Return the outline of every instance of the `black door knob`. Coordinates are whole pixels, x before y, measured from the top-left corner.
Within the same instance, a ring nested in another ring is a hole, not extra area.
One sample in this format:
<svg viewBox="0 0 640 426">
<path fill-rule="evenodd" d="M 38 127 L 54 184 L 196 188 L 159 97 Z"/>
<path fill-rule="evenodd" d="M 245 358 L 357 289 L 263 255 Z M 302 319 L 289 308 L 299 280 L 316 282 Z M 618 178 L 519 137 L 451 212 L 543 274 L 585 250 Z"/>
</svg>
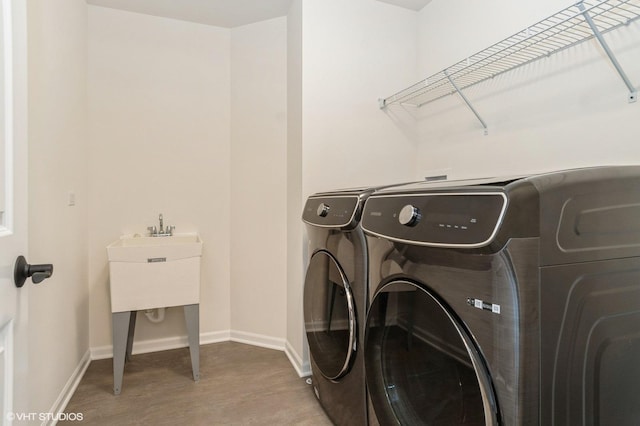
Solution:
<svg viewBox="0 0 640 426">
<path fill-rule="evenodd" d="M 53 272 L 53 264 L 48 264 L 32 265 L 28 264 L 24 256 L 18 256 L 15 264 L 14 275 L 14 282 L 17 287 L 22 287 L 28 277 L 31 277 L 34 284 L 37 284 L 50 277 Z"/>
</svg>

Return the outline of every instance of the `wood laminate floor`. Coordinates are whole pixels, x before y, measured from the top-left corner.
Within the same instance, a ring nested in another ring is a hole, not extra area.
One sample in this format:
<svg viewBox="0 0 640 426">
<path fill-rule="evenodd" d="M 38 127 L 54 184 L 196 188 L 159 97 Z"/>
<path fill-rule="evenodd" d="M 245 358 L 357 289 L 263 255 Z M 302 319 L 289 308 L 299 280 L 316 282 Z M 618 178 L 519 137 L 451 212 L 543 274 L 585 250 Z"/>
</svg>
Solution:
<svg viewBox="0 0 640 426">
<path fill-rule="evenodd" d="M 154 353 L 133 355 L 132 360 L 126 364 L 121 395 L 113 395 L 112 359 L 92 361 L 66 409 L 65 413 L 82 413 L 83 424 L 94 425 L 298 425 L 327 426 L 332 425 L 315 398 L 311 386 L 298 376 L 283 352 L 232 342 L 202 345 L 200 349 L 200 366 L 201 380 L 197 383 L 192 380 L 189 352 L 187 348 Z M 58 424 L 78 424 L 78 422 L 59 422 Z"/>
</svg>

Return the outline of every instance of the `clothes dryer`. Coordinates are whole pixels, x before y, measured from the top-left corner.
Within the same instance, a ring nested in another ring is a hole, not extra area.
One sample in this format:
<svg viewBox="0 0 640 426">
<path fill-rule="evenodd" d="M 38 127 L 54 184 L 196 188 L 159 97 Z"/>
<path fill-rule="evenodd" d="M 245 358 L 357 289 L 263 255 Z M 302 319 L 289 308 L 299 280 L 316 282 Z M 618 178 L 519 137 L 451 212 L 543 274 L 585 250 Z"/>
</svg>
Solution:
<svg viewBox="0 0 640 426">
<path fill-rule="evenodd" d="M 314 194 L 307 199 L 302 216 L 305 223 L 309 242 L 308 250 L 310 257 L 304 285 L 304 307 L 305 329 L 309 346 L 313 385 L 315 393 L 325 411 L 335 425 L 367 425 L 367 409 L 362 345 L 364 332 L 364 323 L 368 301 L 366 242 L 360 226 L 360 220 L 364 201 L 373 192 L 373 188 L 360 188 Z"/>
<path fill-rule="evenodd" d="M 369 250 L 371 297 L 365 332 L 365 362 L 370 424 L 393 425 L 439 424 L 444 425 L 560 425 L 635 424 L 640 417 L 640 300 L 640 166 L 579 169 L 513 179 L 411 185 L 376 192 L 368 199 L 361 219 Z"/>
</svg>

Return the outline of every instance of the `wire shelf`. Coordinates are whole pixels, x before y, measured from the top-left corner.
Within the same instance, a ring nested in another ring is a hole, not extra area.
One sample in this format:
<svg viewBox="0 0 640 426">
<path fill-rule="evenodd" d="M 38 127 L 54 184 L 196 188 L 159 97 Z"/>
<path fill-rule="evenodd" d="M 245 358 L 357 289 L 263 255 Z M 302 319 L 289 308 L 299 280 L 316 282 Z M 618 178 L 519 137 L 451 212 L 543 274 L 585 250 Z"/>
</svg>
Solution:
<svg viewBox="0 0 640 426">
<path fill-rule="evenodd" d="M 457 63 L 446 69 L 434 74 L 387 98 L 379 100 L 381 108 L 394 104 L 421 106 L 457 92 L 461 94 L 462 90 L 496 76 L 596 37 L 602 34 L 628 24 L 640 17 L 640 0 L 583 0 Z"/>
</svg>

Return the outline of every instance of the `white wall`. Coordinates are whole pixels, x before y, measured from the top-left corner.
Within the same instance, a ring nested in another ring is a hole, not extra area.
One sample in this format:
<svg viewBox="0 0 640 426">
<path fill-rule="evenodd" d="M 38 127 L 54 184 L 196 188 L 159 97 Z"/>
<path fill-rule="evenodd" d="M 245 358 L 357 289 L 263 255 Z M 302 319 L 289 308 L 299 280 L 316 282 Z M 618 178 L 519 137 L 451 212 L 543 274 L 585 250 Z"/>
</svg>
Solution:
<svg viewBox="0 0 640 426">
<path fill-rule="evenodd" d="M 286 338 L 286 302 L 287 298 L 286 273 L 287 263 L 286 252 L 287 152 L 286 125 L 287 91 L 286 52 L 287 18 L 283 17 L 231 29 L 231 281 L 230 285 L 232 338 L 247 339 L 282 348 Z"/>
<path fill-rule="evenodd" d="M 156 224 L 159 212 L 164 214 L 165 224 L 176 225 L 176 232 L 199 232 L 204 242 L 202 264 L 200 326 L 201 333 L 228 333 L 230 326 L 230 251 L 229 247 L 230 229 L 229 206 L 230 198 L 230 32 L 226 29 L 98 7 L 89 5 L 89 146 L 89 280 L 91 299 L 91 347 L 108 352 L 111 342 L 111 319 L 106 246 L 123 234 L 145 232 L 147 226 Z M 187 335 L 181 308 L 168 309 L 165 322 L 153 325 L 141 315 L 136 330 L 136 342 Z"/>
<path fill-rule="evenodd" d="M 288 299 L 288 328 L 287 337 L 290 349 L 298 357 L 299 369 L 305 369 L 306 349 L 303 323 L 302 302 L 306 249 L 300 216 L 305 198 L 313 192 L 364 185 L 376 185 L 407 181 L 414 175 L 414 157 L 416 133 L 415 121 L 408 113 L 391 116 L 379 109 L 377 99 L 405 82 L 416 79 L 417 13 L 384 3 L 368 0 L 295 0 L 289 14 L 289 69 L 293 74 L 288 77 L 291 91 L 289 110 L 289 153 L 303 162 L 300 170 L 290 161 L 290 179 L 302 179 L 301 187 L 290 184 L 289 250 Z"/>
<path fill-rule="evenodd" d="M 304 276 L 303 230 L 300 218 L 303 203 L 302 186 L 302 118 L 303 114 L 302 105 L 303 21 L 303 0 L 293 0 L 287 18 L 287 180 L 287 202 L 286 206 L 287 222 L 287 235 L 286 246 L 287 268 L 286 278 L 287 288 L 287 343 L 286 350 L 301 376 L 309 371 L 308 350 L 304 332 L 302 307 L 303 303 L 301 286 Z"/>
<path fill-rule="evenodd" d="M 385 184 L 404 181 L 413 176 L 413 162 L 415 146 L 415 124 L 406 113 L 390 116 L 378 107 L 377 99 L 405 83 L 416 79 L 417 56 L 416 52 L 417 16 L 415 12 L 384 3 L 370 0 L 308 0 L 303 2 L 302 90 L 303 160 L 303 192 L 305 197 L 314 192 L 353 186 Z"/>
<path fill-rule="evenodd" d="M 417 177 L 425 176 L 432 170 L 447 169 L 452 178 L 517 174 L 592 165 L 638 163 L 640 159 L 640 145 L 636 142 L 640 129 L 640 102 L 629 104 L 627 100 L 628 91 L 596 41 L 590 41 L 490 80 L 465 92 L 488 125 L 490 133 L 484 137 L 481 125 L 457 96 L 451 96 L 424 106 L 415 112 L 419 133 Z M 419 43 L 421 79 L 426 77 L 493 44 L 574 3 L 570 1 L 513 2 L 506 0 L 493 0 L 489 2 L 467 2 L 460 0 L 433 0 L 420 12 Z M 634 84 L 640 88 L 640 21 L 604 36 Z M 391 105 L 390 110 L 402 108 Z"/>
<path fill-rule="evenodd" d="M 89 295 L 87 283 L 87 161 L 86 89 L 87 77 L 87 7 L 84 0 L 68 0 L 52 2 L 48 0 L 28 1 L 29 89 L 29 249 L 27 260 L 31 263 L 53 263 L 55 272 L 51 278 L 35 286 L 30 283 L 29 306 L 29 408 L 31 412 L 49 412 L 60 407 L 61 401 L 57 401 L 69 379 L 87 352 L 89 345 Z M 68 206 L 68 191 L 75 192 L 76 206 Z"/>
</svg>

